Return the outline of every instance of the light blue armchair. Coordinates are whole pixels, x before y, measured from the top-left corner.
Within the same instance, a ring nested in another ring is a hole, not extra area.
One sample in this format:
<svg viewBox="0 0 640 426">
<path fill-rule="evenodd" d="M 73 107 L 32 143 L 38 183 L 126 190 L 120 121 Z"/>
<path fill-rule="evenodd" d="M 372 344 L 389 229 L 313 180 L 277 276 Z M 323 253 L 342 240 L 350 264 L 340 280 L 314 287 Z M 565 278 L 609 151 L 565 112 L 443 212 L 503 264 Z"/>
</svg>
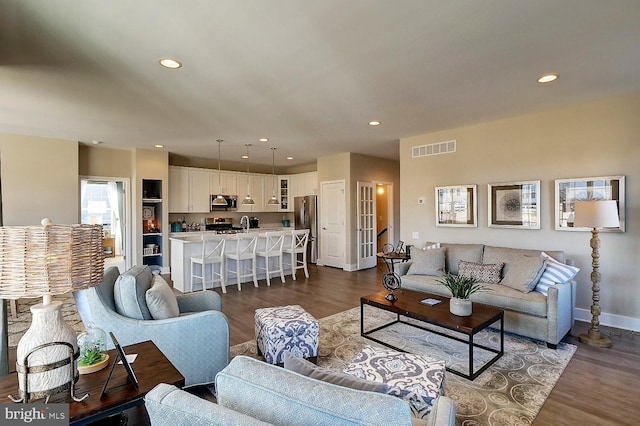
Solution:
<svg viewBox="0 0 640 426">
<path fill-rule="evenodd" d="M 229 364 L 229 325 L 226 317 L 221 311 L 221 298 L 216 292 L 208 291 L 176 295 L 180 312 L 180 316 L 174 318 L 157 320 L 139 320 L 120 315 L 115 309 L 114 286 L 119 276 L 118 268 L 110 268 L 105 271 L 104 280 L 99 286 L 74 293 L 77 307 L 85 327 L 91 322 L 108 333 L 113 332 L 122 346 L 149 340 L 153 341 L 185 378 L 186 387 L 214 383 L 216 374 Z M 124 273 L 136 275 L 136 279 L 151 279 L 151 273 L 146 266 L 137 266 Z M 108 346 L 113 347 L 112 343 L 108 341 Z"/>
</svg>

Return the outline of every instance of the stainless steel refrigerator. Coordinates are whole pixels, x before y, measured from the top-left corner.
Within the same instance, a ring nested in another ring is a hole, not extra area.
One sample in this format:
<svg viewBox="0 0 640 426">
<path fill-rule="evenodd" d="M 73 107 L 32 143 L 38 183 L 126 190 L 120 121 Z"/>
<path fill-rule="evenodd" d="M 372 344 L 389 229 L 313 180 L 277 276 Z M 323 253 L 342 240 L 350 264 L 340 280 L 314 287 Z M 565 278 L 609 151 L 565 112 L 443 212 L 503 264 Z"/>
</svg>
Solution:
<svg viewBox="0 0 640 426">
<path fill-rule="evenodd" d="M 310 230 L 307 248 L 307 262 L 315 264 L 317 262 L 318 254 L 318 230 L 317 199 L 317 195 L 308 195 L 310 196 L 296 197 L 294 199 L 295 225 L 295 229 L 308 229 Z"/>
</svg>

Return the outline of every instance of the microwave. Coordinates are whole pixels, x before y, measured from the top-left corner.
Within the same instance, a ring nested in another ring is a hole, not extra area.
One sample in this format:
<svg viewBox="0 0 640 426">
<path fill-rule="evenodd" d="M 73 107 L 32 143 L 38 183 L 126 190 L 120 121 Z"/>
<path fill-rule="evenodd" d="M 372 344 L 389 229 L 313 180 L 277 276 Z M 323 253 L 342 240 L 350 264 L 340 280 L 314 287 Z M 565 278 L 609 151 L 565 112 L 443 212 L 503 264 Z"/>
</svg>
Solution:
<svg viewBox="0 0 640 426">
<path fill-rule="evenodd" d="M 213 194 L 215 195 L 210 195 L 210 212 L 217 211 L 228 211 L 237 210 L 237 195 L 223 195 L 227 205 L 214 205 L 213 202 L 217 195 L 218 194 Z"/>
</svg>

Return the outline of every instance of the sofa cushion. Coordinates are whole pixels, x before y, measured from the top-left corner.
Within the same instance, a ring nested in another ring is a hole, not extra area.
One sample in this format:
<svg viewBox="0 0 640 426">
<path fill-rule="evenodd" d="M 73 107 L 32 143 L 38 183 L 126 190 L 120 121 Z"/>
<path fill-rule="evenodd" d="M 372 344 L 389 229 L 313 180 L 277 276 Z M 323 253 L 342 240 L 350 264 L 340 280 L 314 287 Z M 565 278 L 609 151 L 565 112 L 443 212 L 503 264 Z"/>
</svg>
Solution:
<svg viewBox="0 0 640 426">
<path fill-rule="evenodd" d="M 445 362 L 426 358 L 422 356 L 385 349 L 380 349 L 366 345 L 361 351 L 343 371 L 366 380 L 387 383 L 390 387 L 389 394 L 399 397 L 407 401 L 410 405 L 414 416 L 423 419 L 430 411 L 435 399 L 439 397 L 442 391 L 445 374 Z"/>
<path fill-rule="evenodd" d="M 534 289 L 545 268 L 546 258 L 542 256 L 528 257 L 530 256 L 521 256 L 520 259 L 512 263 L 510 268 L 500 283 L 502 285 L 527 293 Z"/>
<path fill-rule="evenodd" d="M 419 250 L 412 252 L 411 259 L 412 257 L 412 263 L 407 272 L 410 275 L 421 275 L 440 276 L 444 275 L 445 261 L 445 248 L 434 248 L 427 250 Z"/>
<path fill-rule="evenodd" d="M 476 263 L 481 263 L 482 261 L 483 250 L 484 246 L 481 244 L 469 244 L 447 243 L 441 243 L 440 246 L 445 248 L 445 252 L 446 272 L 454 274 L 458 274 L 458 265 L 460 260 Z M 497 262 L 484 262 L 487 263 L 499 263 Z"/>
<path fill-rule="evenodd" d="M 154 320 L 173 318 L 180 315 L 177 299 L 172 289 L 164 279 L 158 275 L 153 276 L 153 285 L 145 294 L 145 298 L 147 306 Z"/>
<path fill-rule="evenodd" d="M 535 290 L 547 296 L 548 288 L 556 284 L 564 284 L 573 279 L 579 270 L 579 268 L 575 267 L 559 262 L 544 252 L 541 255 L 547 259 L 544 271 L 539 280 L 535 288 Z"/>
<path fill-rule="evenodd" d="M 502 278 L 501 275 L 504 263 L 488 264 L 469 262 L 461 260 L 459 262 L 458 275 L 466 277 L 475 277 L 479 282 L 486 283 L 496 284 L 500 282 Z"/>
<path fill-rule="evenodd" d="M 146 304 L 146 291 L 152 286 L 152 275 L 151 271 L 147 265 L 138 265 L 133 267 L 119 276 L 114 286 L 114 299 L 116 310 L 119 314 L 130 318 L 142 320 L 151 320 L 153 318 Z"/>
<path fill-rule="evenodd" d="M 289 352 L 286 352 L 283 357 L 284 359 L 284 368 L 302 375 L 333 384 L 346 387 L 353 389 L 383 393 L 389 393 L 389 386 L 383 383 L 368 380 L 364 380 L 352 375 L 332 370 L 318 366 L 300 357 L 297 357 Z"/>
</svg>

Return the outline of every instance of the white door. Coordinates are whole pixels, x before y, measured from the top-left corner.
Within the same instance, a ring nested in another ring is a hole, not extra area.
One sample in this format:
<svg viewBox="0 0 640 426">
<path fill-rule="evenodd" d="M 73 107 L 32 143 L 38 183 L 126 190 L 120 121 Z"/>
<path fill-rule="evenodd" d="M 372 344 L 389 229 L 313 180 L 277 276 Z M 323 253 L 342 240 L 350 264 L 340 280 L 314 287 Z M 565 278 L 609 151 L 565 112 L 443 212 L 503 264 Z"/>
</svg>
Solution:
<svg viewBox="0 0 640 426">
<path fill-rule="evenodd" d="M 320 249 L 323 266 L 330 266 L 340 268 L 344 268 L 345 262 L 346 245 L 345 208 L 345 180 L 321 182 L 320 212 L 320 222 L 321 226 L 320 233 Z"/>
<path fill-rule="evenodd" d="M 357 181 L 357 188 L 357 270 L 372 268 L 376 266 L 377 231 L 376 220 L 376 202 L 375 185 L 370 182 L 361 182 Z"/>
</svg>

